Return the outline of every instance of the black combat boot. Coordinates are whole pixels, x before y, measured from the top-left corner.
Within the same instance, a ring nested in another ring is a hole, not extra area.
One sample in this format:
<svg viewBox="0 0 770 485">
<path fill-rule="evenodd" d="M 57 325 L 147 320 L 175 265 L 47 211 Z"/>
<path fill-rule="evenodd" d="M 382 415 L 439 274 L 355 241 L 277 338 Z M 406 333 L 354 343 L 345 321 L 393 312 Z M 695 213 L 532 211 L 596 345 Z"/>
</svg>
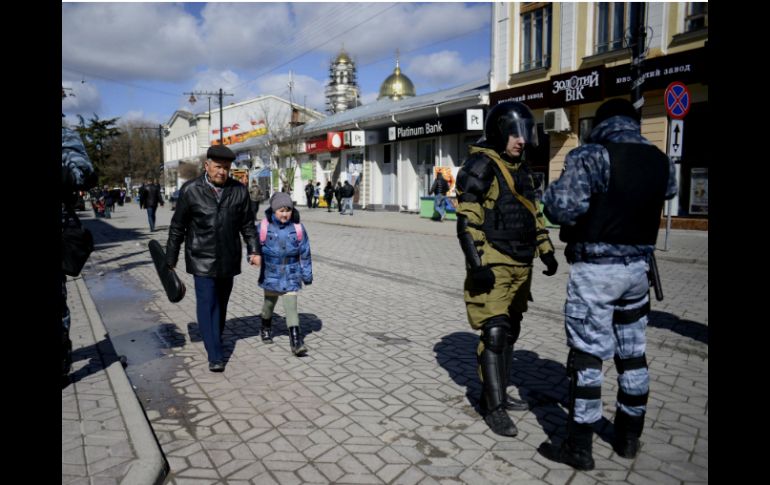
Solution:
<svg viewBox="0 0 770 485">
<path fill-rule="evenodd" d="M 272 330 L 272 317 L 268 319 L 262 319 L 261 323 L 260 334 L 262 342 L 268 344 L 273 343 Z"/>
<path fill-rule="evenodd" d="M 293 327 L 289 327 L 289 331 L 290 343 L 291 350 L 295 356 L 302 356 L 307 353 L 307 349 L 304 345 L 299 326 L 295 326 Z"/>
<path fill-rule="evenodd" d="M 591 424 L 577 423 L 570 420 L 568 424 L 568 436 L 562 443 L 557 455 L 556 460 L 569 465 L 578 470 L 586 471 L 593 470 L 595 465 L 592 455 L 592 441 L 593 433 Z"/>
<path fill-rule="evenodd" d="M 494 433 L 504 436 L 516 436 L 518 432 L 517 428 L 506 412 L 506 386 L 508 377 L 505 373 L 506 368 L 503 344 L 505 336 L 500 334 L 506 331 L 501 326 L 491 326 L 485 328 L 482 337 L 484 349 L 478 357 L 482 380 L 482 389 L 480 403 L 481 411 L 487 424 Z M 493 349 L 499 349 L 499 352 L 494 352 Z"/>
<path fill-rule="evenodd" d="M 630 416 L 618 408 L 614 424 L 615 432 L 613 443 L 613 448 L 618 455 L 625 458 L 635 458 L 640 448 L 640 438 L 644 425 L 644 413 L 640 416 Z"/>
<path fill-rule="evenodd" d="M 527 411 L 529 408 L 528 402 L 514 397 L 507 393 L 506 400 L 505 409 L 513 411 Z M 503 374 L 504 376 L 504 385 L 507 385 L 510 374 L 510 370 L 512 369 L 513 351 L 513 346 L 511 345 L 505 347 L 504 354 L 506 367 Z"/>
</svg>

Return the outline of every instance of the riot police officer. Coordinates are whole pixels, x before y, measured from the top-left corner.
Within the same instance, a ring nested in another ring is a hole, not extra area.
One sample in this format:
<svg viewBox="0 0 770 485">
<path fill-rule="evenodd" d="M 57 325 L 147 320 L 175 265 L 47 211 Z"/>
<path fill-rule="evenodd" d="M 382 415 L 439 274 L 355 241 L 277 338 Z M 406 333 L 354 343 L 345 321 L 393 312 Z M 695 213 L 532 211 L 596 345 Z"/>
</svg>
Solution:
<svg viewBox="0 0 770 485">
<path fill-rule="evenodd" d="M 514 436 L 519 432 L 505 410 L 528 410 L 527 402 L 509 397 L 506 391 L 512 360 L 513 346 L 520 334 L 522 316 L 526 310 L 531 284 L 533 259 L 538 255 L 547 266 L 546 275 L 554 275 L 558 266 L 542 215 L 537 208 L 533 178 L 525 155 L 528 148 L 538 146 L 535 118 L 527 106 L 518 102 L 503 102 L 492 108 L 486 117 L 484 139 L 470 147 L 470 155 L 458 173 L 457 184 L 458 201 L 457 216 L 457 234 L 466 262 L 464 294 L 468 319 L 472 329 L 481 331 L 477 354 L 482 386 L 480 405 L 485 421 L 493 432 L 506 436 Z"/>
<path fill-rule="evenodd" d="M 572 150 L 567 154 L 564 173 L 546 189 L 544 196 L 545 212 L 549 219 L 561 225 L 560 238 L 567 243 L 564 256 L 571 265 L 565 308 L 565 322 L 569 352 L 567 368 L 571 383 L 567 438 L 558 450 L 544 447 L 550 458 L 581 470 L 592 470 L 595 465 L 592 455 L 592 425 L 602 417 L 601 387 L 603 361 L 613 357 L 618 371 L 618 389 L 613 447 L 618 455 L 631 459 L 638 453 L 649 391 L 649 377 L 645 355 L 645 330 L 650 309 L 648 277 L 648 257 L 654 252 L 664 199 L 671 199 L 677 192 L 675 168 L 670 159 L 641 134 L 638 114 L 630 101 L 618 98 L 604 102 L 598 109 L 588 143 Z"/>
</svg>

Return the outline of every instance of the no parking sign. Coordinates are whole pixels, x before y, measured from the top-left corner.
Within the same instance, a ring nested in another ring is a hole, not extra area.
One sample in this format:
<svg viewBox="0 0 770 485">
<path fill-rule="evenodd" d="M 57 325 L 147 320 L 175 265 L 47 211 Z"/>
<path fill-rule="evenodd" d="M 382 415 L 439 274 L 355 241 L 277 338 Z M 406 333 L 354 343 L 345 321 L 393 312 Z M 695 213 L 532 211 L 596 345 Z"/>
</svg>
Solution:
<svg viewBox="0 0 770 485">
<path fill-rule="evenodd" d="M 666 111 L 670 118 L 680 120 L 684 118 L 689 111 L 691 104 L 691 95 L 686 85 L 678 81 L 674 81 L 665 89 L 664 99 Z"/>
</svg>

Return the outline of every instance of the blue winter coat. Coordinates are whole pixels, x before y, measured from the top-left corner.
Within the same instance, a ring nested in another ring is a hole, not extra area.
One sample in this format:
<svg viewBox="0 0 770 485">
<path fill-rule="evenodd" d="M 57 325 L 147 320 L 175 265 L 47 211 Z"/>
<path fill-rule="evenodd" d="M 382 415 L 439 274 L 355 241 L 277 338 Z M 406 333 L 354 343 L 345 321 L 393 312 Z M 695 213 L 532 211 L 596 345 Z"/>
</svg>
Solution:
<svg viewBox="0 0 770 485">
<path fill-rule="evenodd" d="M 303 283 L 307 285 L 311 284 L 313 279 L 311 254 L 307 230 L 302 226 L 303 237 L 300 243 L 297 239 L 297 235 L 294 223 L 299 223 L 298 210 L 294 209 L 293 218 L 283 225 L 273 217 L 272 209 L 268 208 L 264 213 L 269 224 L 266 239 L 261 246 L 262 256 L 262 270 L 259 281 L 259 286 L 266 290 L 282 293 L 300 290 Z M 263 221 L 261 220 L 257 225 L 257 235 L 259 235 Z"/>
</svg>

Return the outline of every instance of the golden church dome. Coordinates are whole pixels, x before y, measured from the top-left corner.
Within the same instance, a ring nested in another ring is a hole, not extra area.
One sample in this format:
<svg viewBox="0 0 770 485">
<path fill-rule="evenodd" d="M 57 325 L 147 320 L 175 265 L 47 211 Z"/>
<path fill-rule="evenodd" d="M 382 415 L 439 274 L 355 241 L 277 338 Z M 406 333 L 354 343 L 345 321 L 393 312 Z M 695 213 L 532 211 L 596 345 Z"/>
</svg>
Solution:
<svg viewBox="0 0 770 485">
<path fill-rule="evenodd" d="M 344 49 L 343 47 L 341 51 L 335 60 L 334 59 L 333 64 L 346 63 L 351 63 L 352 61 Z"/>
<path fill-rule="evenodd" d="M 397 61 L 393 74 L 387 77 L 380 87 L 379 94 L 377 99 L 388 98 L 395 100 L 399 100 L 405 97 L 412 97 L 416 95 L 415 87 L 410 79 L 404 74 L 401 71 Z"/>
</svg>

